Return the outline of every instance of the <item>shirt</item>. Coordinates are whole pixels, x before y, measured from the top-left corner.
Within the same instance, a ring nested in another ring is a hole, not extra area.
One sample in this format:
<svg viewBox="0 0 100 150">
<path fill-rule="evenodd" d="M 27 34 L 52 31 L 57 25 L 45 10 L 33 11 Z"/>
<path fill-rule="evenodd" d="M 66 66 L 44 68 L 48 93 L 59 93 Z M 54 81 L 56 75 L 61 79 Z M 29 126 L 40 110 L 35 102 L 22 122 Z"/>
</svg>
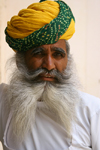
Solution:
<svg viewBox="0 0 100 150">
<path fill-rule="evenodd" d="M 32 124 L 30 132 L 25 137 L 23 142 L 19 142 L 21 141 L 15 137 L 12 131 L 12 113 L 9 108 L 9 107 L 6 106 L 7 99 L 6 101 L 6 91 L 9 86 L 5 84 L 1 84 L 0 87 L 0 140 L 1 140 L 4 147 L 4 150 L 100 150 L 100 99 L 85 93 L 79 91 L 79 92 L 81 99 L 80 103 L 77 106 L 77 121 L 73 123 L 72 124 L 72 136 L 69 138 L 67 135 L 66 129 L 58 122 L 55 115 L 50 111 L 48 109 L 44 103 L 45 102 L 38 102 L 37 107 L 36 114 L 36 118 L 34 126 Z"/>
</svg>

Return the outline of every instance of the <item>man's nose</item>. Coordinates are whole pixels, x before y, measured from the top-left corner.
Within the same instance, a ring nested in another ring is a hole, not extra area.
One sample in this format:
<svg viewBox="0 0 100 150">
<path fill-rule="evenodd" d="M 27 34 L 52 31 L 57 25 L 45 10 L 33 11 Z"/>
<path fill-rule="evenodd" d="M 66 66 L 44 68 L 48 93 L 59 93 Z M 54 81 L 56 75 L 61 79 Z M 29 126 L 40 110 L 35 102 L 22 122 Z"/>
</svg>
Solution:
<svg viewBox="0 0 100 150">
<path fill-rule="evenodd" d="M 54 60 L 51 55 L 48 55 L 44 57 L 43 61 L 42 68 L 45 68 L 50 71 L 50 70 L 55 69 L 55 65 Z"/>
</svg>

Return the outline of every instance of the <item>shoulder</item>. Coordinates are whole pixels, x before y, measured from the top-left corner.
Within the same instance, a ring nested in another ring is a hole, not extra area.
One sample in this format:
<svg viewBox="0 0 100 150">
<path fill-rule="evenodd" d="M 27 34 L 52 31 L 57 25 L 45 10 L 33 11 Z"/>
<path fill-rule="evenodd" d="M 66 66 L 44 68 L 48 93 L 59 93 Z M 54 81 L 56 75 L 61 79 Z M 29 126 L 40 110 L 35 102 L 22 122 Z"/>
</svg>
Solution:
<svg viewBox="0 0 100 150">
<path fill-rule="evenodd" d="M 8 85 L 3 83 L 1 84 L 0 85 L 0 139 L 2 142 L 3 138 L 3 134 L 4 132 L 7 119 L 7 118 L 8 114 L 7 116 L 8 110 L 5 108 L 7 108 L 6 105 L 6 92 L 8 88 Z"/>
<path fill-rule="evenodd" d="M 1 84 L 0 85 L 0 102 L 2 102 L 2 100 L 3 94 L 4 96 L 7 89 L 8 85 L 3 83 Z"/>
<path fill-rule="evenodd" d="M 4 106 L 8 105 L 7 94 L 8 88 L 9 90 L 9 85 L 4 83 L 3 83 L 1 84 L 0 85 L 0 111 L 3 111 L 1 110 L 5 107 Z"/>
<path fill-rule="evenodd" d="M 94 96 L 83 92 L 79 92 L 80 96 L 81 96 L 81 100 L 80 104 L 82 108 L 83 109 L 87 109 L 87 112 L 88 110 L 91 114 L 91 118 L 95 113 L 98 113 L 99 112 L 100 114 L 100 98 L 98 98 Z"/>
<path fill-rule="evenodd" d="M 5 113 L 7 110 L 5 112 L 4 110 L 6 109 L 7 107 L 5 106 L 8 106 L 7 95 L 7 91 L 9 87 L 9 85 L 3 83 L 1 84 L 0 85 L 0 115 L 1 115 L 3 111 L 4 111 Z"/>
<path fill-rule="evenodd" d="M 1 94 L 3 90 L 7 85 L 8 84 L 3 83 L 1 84 L 0 85 L 0 94 Z"/>
<path fill-rule="evenodd" d="M 8 85 L 3 83 L 1 84 L 0 85 L 0 104 L 4 102 L 4 97 L 6 97 L 6 93 L 8 88 Z"/>
<path fill-rule="evenodd" d="M 9 108 L 7 100 L 7 92 L 9 85 L 3 83 L 1 84 L 0 85 L 0 135 L 1 133 L 5 127 L 6 122 L 9 114 Z"/>
</svg>

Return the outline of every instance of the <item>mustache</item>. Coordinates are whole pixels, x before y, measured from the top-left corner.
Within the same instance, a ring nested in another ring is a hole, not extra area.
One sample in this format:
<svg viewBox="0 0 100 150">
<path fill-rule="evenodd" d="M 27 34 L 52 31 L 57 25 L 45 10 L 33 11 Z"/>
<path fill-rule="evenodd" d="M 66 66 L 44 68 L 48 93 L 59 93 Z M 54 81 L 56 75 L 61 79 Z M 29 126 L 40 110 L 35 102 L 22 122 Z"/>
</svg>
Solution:
<svg viewBox="0 0 100 150">
<path fill-rule="evenodd" d="M 54 82 L 57 83 L 62 83 L 60 84 L 64 83 L 63 84 L 66 82 L 64 81 L 69 79 L 71 75 L 67 74 L 69 75 L 64 74 L 64 72 L 62 73 L 60 72 L 56 69 L 48 70 L 44 68 L 38 68 L 38 69 L 31 71 L 27 71 L 27 74 L 26 75 L 24 74 L 27 80 L 32 82 L 37 83 L 42 82 L 41 78 L 40 80 L 40 75 L 43 74 L 50 74 L 48 75 L 53 76 L 54 80 L 55 78 Z"/>
</svg>

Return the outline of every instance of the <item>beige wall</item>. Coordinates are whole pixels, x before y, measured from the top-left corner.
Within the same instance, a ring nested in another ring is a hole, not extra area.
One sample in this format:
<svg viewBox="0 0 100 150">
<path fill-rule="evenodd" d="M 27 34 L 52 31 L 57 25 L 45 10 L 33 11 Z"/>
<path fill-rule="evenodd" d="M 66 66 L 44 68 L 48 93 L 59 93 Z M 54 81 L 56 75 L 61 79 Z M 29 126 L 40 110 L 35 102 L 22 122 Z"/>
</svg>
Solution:
<svg viewBox="0 0 100 150">
<path fill-rule="evenodd" d="M 3 150 L 1 141 L 0 144 L 0 150 Z"/>
<path fill-rule="evenodd" d="M 79 76 L 84 87 L 84 91 L 89 93 L 98 97 L 100 97 L 100 43 L 100 36 L 99 38 L 100 32 L 100 7 L 99 9 L 100 4 L 100 0 L 90 0 L 65 0 L 72 9 L 75 17 L 76 19 L 76 32 L 73 37 L 69 40 L 71 47 L 71 53 L 72 53 L 76 63 Z M 6 22 L 10 19 L 12 15 L 16 15 L 19 10 L 23 8 L 25 8 L 30 4 L 34 2 L 34 0 L 27 0 L 29 1 L 21 0 L 0 0 L 0 82 L 7 82 L 7 76 L 5 72 L 5 63 L 6 61 L 14 52 L 9 48 L 4 39 L 5 38 L 4 34 L 4 30 L 6 26 Z"/>
</svg>

